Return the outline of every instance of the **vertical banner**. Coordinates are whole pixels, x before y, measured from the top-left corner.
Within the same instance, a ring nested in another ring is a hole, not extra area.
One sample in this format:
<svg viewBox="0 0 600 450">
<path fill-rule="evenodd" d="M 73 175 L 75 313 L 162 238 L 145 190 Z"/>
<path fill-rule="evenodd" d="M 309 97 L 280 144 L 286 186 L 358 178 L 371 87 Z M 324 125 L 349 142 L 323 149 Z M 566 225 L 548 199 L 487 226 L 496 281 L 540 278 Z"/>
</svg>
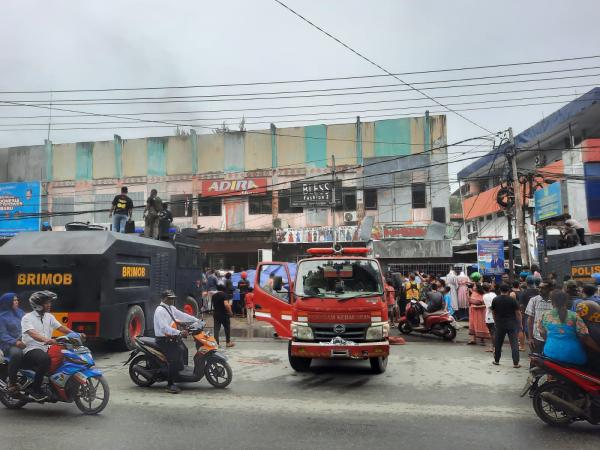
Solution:
<svg viewBox="0 0 600 450">
<path fill-rule="evenodd" d="M 504 240 L 477 239 L 477 247 L 478 269 L 482 275 L 500 275 L 504 273 Z"/>
<path fill-rule="evenodd" d="M 40 182 L 16 182 L 14 183 L 0 183 L 0 235 L 5 236 L 12 236 L 19 232 L 26 231 L 40 231 L 41 193 L 41 186 Z"/>
</svg>

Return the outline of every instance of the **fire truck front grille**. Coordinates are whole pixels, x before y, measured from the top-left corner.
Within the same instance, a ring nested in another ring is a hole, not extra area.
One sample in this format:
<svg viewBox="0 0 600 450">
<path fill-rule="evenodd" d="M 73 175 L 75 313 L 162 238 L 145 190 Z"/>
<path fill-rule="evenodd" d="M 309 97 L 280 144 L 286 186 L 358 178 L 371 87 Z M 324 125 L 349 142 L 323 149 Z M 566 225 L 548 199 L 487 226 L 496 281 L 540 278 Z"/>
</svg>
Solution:
<svg viewBox="0 0 600 450">
<path fill-rule="evenodd" d="M 357 342 L 361 342 L 365 340 L 367 327 L 368 328 L 369 324 L 362 324 L 343 324 L 343 330 L 342 332 L 340 324 L 311 324 L 315 341 L 329 341 L 338 336 L 346 340 Z"/>
</svg>

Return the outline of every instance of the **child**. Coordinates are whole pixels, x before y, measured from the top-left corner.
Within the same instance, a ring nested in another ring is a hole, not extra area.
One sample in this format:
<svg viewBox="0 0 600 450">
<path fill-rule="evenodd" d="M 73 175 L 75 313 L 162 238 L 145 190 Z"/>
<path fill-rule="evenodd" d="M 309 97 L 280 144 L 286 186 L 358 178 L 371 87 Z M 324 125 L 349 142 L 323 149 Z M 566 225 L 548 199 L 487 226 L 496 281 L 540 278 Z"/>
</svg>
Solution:
<svg viewBox="0 0 600 450">
<path fill-rule="evenodd" d="M 450 286 L 445 286 L 443 290 L 444 294 L 443 295 L 446 306 L 447 311 L 453 316 L 455 312 L 452 306 L 452 301 L 450 292 L 451 290 Z"/>
<path fill-rule="evenodd" d="M 254 308 L 255 308 L 253 300 L 253 292 L 249 292 L 245 294 L 244 299 L 247 316 L 247 321 L 248 325 L 252 326 L 253 325 L 254 315 Z"/>
</svg>

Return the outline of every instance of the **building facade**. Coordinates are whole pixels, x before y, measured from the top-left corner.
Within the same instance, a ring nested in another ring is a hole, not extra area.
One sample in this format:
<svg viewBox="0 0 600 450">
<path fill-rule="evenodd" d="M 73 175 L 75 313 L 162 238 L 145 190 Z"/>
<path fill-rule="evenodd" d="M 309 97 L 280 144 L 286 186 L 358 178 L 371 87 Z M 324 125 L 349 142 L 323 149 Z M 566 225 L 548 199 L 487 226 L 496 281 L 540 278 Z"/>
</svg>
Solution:
<svg viewBox="0 0 600 450">
<path fill-rule="evenodd" d="M 600 240 L 600 138 L 600 88 L 595 88 L 527 129 L 515 137 L 517 167 L 524 206 L 525 223 L 532 256 L 537 259 L 537 251 L 533 248 L 540 238 L 539 225 L 536 221 L 535 216 L 535 192 L 555 182 L 560 182 L 563 191 L 561 204 L 562 212 L 558 217 L 568 213 L 583 225 L 590 241 Z M 505 210 L 497 202 L 498 192 L 506 182 L 509 172 L 508 160 L 505 155 L 508 145 L 503 145 L 463 169 L 458 175 L 461 186 L 453 195 L 462 201 L 462 210 L 456 220 L 460 225 L 460 244 L 474 243 L 477 238 L 494 237 L 508 238 L 509 224 Z M 518 237 L 514 219 L 512 225 L 512 236 Z M 549 240 L 559 232 L 555 226 Z"/>
<path fill-rule="evenodd" d="M 163 201 L 170 201 L 175 225 L 182 228 L 196 228 L 203 235 L 210 265 L 246 267 L 257 263 L 257 250 L 271 246 L 330 241 L 334 236 L 341 241 L 358 241 L 358 224 L 367 216 L 373 216 L 375 238 L 391 235 L 422 238 L 428 225 L 434 220 L 445 223 L 448 219 L 448 189 L 430 189 L 430 180 L 448 180 L 445 115 L 363 122 L 358 117 L 356 123 L 283 128 L 273 125 L 267 130 L 237 132 L 233 131 L 156 138 L 124 139 L 116 135 L 112 141 L 57 144 L 48 141 L 43 145 L 0 149 L 0 182 L 42 180 L 42 210 L 47 213 L 54 230 L 60 230 L 70 221 L 88 222 L 110 226 L 108 212 L 112 199 L 122 186 L 127 186 L 136 207 L 134 214 L 137 226 L 143 226 L 143 205 L 151 189 L 156 189 Z M 298 207 L 291 192 L 300 181 L 322 182 L 331 181 L 334 159 L 337 205 L 333 214 L 330 207 L 319 202 Z M 251 239 L 230 239 L 245 232 L 252 233 Z"/>
</svg>

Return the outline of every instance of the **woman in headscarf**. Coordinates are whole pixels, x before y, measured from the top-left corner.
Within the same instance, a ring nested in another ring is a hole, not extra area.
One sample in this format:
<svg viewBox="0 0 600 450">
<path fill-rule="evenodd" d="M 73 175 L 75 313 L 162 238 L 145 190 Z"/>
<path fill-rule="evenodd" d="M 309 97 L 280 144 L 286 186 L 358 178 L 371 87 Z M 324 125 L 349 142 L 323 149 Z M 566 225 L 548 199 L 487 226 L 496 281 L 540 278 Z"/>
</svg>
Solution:
<svg viewBox="0 0 600 450">
<path fill-rule="evenodd" d="M 458 308 L 457 313 L 458 319 L 466 318 L 468 314 L 469 302 L 469 279 L 467 275 L 462 270 L 457 278 L 458 287 L 457 290 L 457 297 Z"/>
<path fill-rule="evenodd" d="M 12 393 L 17 390 L 16 382 L 18 370 L 21 364 L 23 355 L 22 350 L 25 346 L 21 340 L 22 329 L 21 328 L 21 320 L 24 315 L 24 311 L 19 308 L 19 299 L 15 293 L 6 293 L 0 297 L 0 349 L 5 355 L 10 357 L 10 361 L 8 369 L 9 379 L 9 389 Z"/>
<path fill-rule="evenodd" d="M 471 291 L 469 299 L 469 331 L 470 339 L 468 343 L 470 345 L 475 345 L 478 338 L 480 342 L 483 346 L 485 343 L 485 339 L 490 339 L 491 337 L 485 321 L 486 311 L 486 307 L 483 299 L 484 291 L 480 282 L 481 280 L 481 275 L 477 272 L 471 274 L 471 278 L 475 285 Z"/>
<path fill-rule="evenodd" d="M 445 279 L 446 286 L 450 288 L 449 295 L 450 295 L 451 305 L 452 308 L 455 312 L 458 308 L 458 278 L 454 270 L 450 270 Z"/>
</svg>

